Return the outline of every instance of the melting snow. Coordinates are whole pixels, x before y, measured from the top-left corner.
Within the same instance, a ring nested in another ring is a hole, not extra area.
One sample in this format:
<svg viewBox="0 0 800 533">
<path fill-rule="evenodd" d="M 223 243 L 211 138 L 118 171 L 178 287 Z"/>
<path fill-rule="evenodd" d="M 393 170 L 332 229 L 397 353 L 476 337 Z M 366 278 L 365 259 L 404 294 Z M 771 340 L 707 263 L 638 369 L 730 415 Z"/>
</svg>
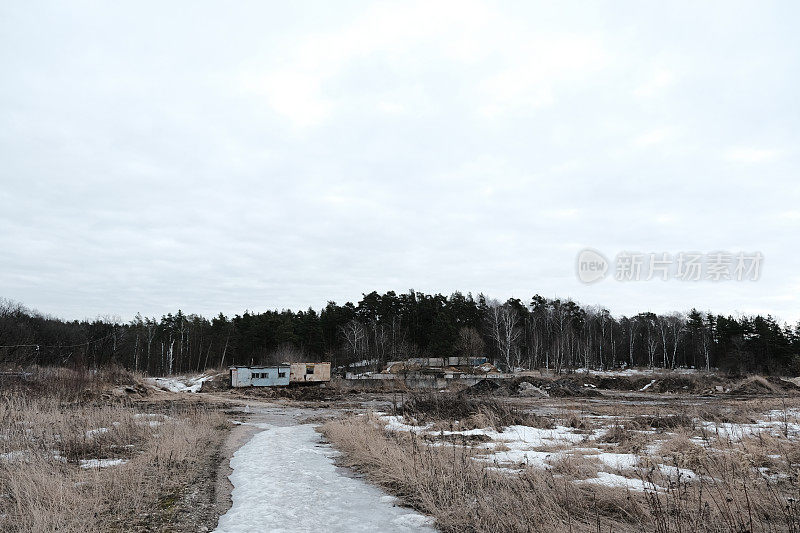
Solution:
<svg viewBox="0 0 800 533">
<path fill-rule="evenodd" d="M 620 470 L 627 469 L 632 469 L 636 468 L 639 460 L 639 456 L 632 454 L 621 453 L 603 452 L 596 456 L 595 457 L 603 463 L 611 468 Z"/>
<path fill-rule="evenodd" d="M 146 378 L 146 381 L 155 387 L 173 392 L 190 392 L 195 393 L 199 392 L 204 382 L 212 379 L 213 375 L 202 375 L 189 377 L 185 376 Z"/>
<path fill-rule="evenodd" d="M 90 459 L 86 460 L 80 460 L 80 467 L 85 469 L 94 468 L 102 468 L 115 466 L 127 463 L 127 460 L 123 459 Z"/>
<path fill-rule="evenodd" d="M 3 461 L 12 462 L 18 460 L 24 460 L 28 458 L 29 452 L 22 450 L 16 450 L 0 454 L 0 460 Z"/>
<path fill-rule="evenodd" d="M 627 478 L 619 475 L 605 472 L 598 472 L 597 478 L 588 479 L 575 481 L 575 483 L 580 483 L 593 484 L 617 488 L 625 488 L 642 492 L 647 491 L 664 490 L 664 489 L 652 483 L 644 481 L 640 479 Z"/>
<path fill-rule="evenodd" d="M 416 433 L 427 430 L 431 427 L 430 425 L 424 426 L 425 427 L 406 424 L 403 417 L 391 415 L 384 415 L 379 417 L 386 422 L 385 429 L 391 431 L 407 431 Z"/>
<path fill-rule="evenodd" d="M 320 444 L 318 435 L 311 425 L 282 426 L 258 425 L 265 428 L 235 453 L 231 463 L 233 472 L 230 478 L 234 486 L 232 493 L 233 504 L 230 510 L 220 518 L 217 533 L 261 531 L 283 532 L 292 531 L 363 532 L 392 532 L 432 531 L 429 518 L 407 509 L 395 506 L 379 489 L 357 479 L 343 475 L 332 460 L 336 453 L 330 446 Z"/>
<path fill-rule="evenodd" d="M 672 466 L 661 464 L 659 464 L 658 467 L 662 475 L 675 481 L 679 477 L 683 480 L 689 480 L 697 478 L 697 474 L 693 471 L 689 469 Z"/>
<path fill-rule="evenodd" d="M 547 446 L 568 443 L 575 443 L 583 441 L 586 435 L 573 432 L 571 428 L 559 426 L 553 429 L 545 429 L 519 425 L 508 426 L 501 432 L 488 428 L 459 431 L 442 431 L 442 435 L 485 435 L 496 441 L 501 441 L 510 447 L 517 445 L 523 445 L 528 448 Z"/>
<path fill-rule="evenodd" d="M 640 389 L 640 392 L 649 389 L 652 385 L 656 383 L 656 380 L 654 379 Z"/>
<path fill-rule="evenodd" d="M 109 428 L 102 427 L 104 428 L 99 428 L 86 431 L 85 435 L 89 438 L 93 438 L 94 436 L 106 433 L 109 431 Z"/>
<path fill-rule="evenodd" d="M 722 423 L 706 422 L 700 421 L 699 424 L 706 430 L 722 439 L 728 439 L 732 441 L 739 441 L 745 437 L 756 436 L 764 431 L 774 436 L 786 436 L 793 439 L 800 437 L 800 424 L 785 422 L 778 420 L 760 420 L 753 424 Z"/>
</svg>

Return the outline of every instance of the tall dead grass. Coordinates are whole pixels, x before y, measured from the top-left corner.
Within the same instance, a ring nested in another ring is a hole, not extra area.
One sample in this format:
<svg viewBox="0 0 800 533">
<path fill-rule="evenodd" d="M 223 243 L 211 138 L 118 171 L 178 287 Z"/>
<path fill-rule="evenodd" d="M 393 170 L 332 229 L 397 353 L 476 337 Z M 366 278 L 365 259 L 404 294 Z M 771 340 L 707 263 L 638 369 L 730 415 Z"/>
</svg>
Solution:
<svg viewBox="0 0 800 533">
<path fill-rule="evenodd" d="M 644 509 L 639 502 L 618 491 L 571 486 L 550 473 L 528 470 L 519 475 L 510 476 L 497 471 L 483 462 L 475 461 L 473 452 L 466 446 L 430 447 L 412 433 L 387 433 L 370 422 L 369 417 L 362 416 L 327 422 L 321 431 L 336 447 L 344 452 L 345 462 L 403 499 L 408 505 L 435 517 L 437 525 L 442 531 L 595 531 L 598 518 L 606 531 L 610 525 L 616 531 L 634 531 L 644 514 Z M 612 504 L 604 507 L 588 504 L 596 493 L 603 493 L 602 501 Z"/>
<path fill-rule="evenodd" d="M 179 506 L 186 490 L 208 475 L 210 457 L 222 442 L 228 424 L 222 414 L 196 406 L 165 405 L 166 409 L 150 406 L 154 413 L 125 400 L 105 401 L 71 401 L 88 388 L 100 391 L 109 384 L 105 377 L 98 383 L 84 382 L 80 375 L 64 370 L 46 373 L 56 381 L 76 383 L 69 391 L 31 387 L 0 391 L 0 531 L 17 532 L 162 530 Z"/>
<path fill-rule="evenodd" d="M 430 422 L 435 423 L 445 421 L 449 423 L 458 421 L 462 429 L 467 429 L 473 427 L 492 427 L 499 429 L 511 425 L 524 425 L 543 428 L 551 428 L 555 426 L 552 419 L 527 412 L 499 400 L 490 398 L 471 398 L 451 393 L 419 394 L 409 396 L 399 409 L 399 413 L 424 424 Z"/>
<path fill-rule="evenodd" d="M 42 396 L 57 399 L 61 401 L 82 401 L 100 396 L 115 387 L 143 390 L 140 384 L 141 376 L 131 372 L 118 365 L 110 364 L 97 369 L 30 366 L 22 368 L 8 368 L 0 372 L 0 393 L 32 396 Z"/>
<path fill-rule="evenodd" d="M 789 462 L 784 463 L 784 471 L 764 476 L 753 462 L 757 442 L 728 443 L 726 448 L 707 453 L 683 434 L 672 443 L 661 447 L 661 456 L 643 460 L 632 476 L 640 478 L 645 486 L 659 489 L 641 492 L 573 481 L 592 477 L 591 464 L 584 460 L 561 464 L 550 470 L 528 468 L 519 473 L 497 469 L 474 459 L 474 452 L 469 446 L 429 446 L 424 438 L 409 432 L 387 432 L 368 416 L 355 416 L 329 422 L 323 428 L 323 433 L 344 455 L 344 462 L 402 498 L 408 505 L 435 517 L 438 527 L 445 531 L 655 531 L 659 532 L 800 531 L 800 516 L 797 507 L 800 496 L 796 479 L 787 474 L 798 466 Z M 687 476 L 680 468 L 691 468 L 700 476 Z"/>
</svg>

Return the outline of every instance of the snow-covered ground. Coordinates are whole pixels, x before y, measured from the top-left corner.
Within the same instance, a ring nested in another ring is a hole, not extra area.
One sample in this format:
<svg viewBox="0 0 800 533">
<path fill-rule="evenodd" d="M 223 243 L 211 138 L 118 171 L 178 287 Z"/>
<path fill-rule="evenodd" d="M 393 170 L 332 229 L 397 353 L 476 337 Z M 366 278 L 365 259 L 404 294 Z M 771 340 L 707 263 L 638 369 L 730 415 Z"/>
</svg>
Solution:
<svg viewBox="0 0 800 533">
<path fill-rule="evenodd" d="M 661 475 L 656 480 L 665 486 L 679 480 L 689 481 L 706 478 L 689 469 L 667 464 L 668 458 L 659 453 L 660 445 L 674 437 L 674 433 L 649 429 L 626 429 L 628 434 L 647 436 L 649 443 L 640 453 L 619 453 L 615 444 L 607 440 L 607 431 L 612 428 L 611 416 L 599 415 L 585 417 L 594 428 L 579 430 L 559 425 L 551 429 L 514 425 L 505 427 L 501 432 L 489 427 L 458 431 L 437 431 L 432 424 L 418 426 L 413 420 L 377 412 L 375 421 L 387 431 L 416 433 L 427 437 L 426 442 L 433 446 L 450 446 L 452 436 L 479 437 L 470 445 L 476 452 L 474 459 L 491 464 L 493 470 L 513 474 L 519 472 L 520 467 L 551 469 L 574 460 L 586 466 L 594 466 L 597 470 L 596 477 L 575 482 L 625 488 L 640 491 L 662 489 L 652 482 L 640 479 L 643 473 L 655 470 Z M 746 438 L 764 435 L 795 442 L 800 440 L 800 409 L 789 409 L 754 413 L 750 422 L 713 422 L 694 419 L 696 434 L 689 438 L 693 444 L 711 451 L 741 441 Z M 781 477 L 768 468 L 764 467 L 758 469 L 764 477 Z M 629 421 L 618 420 L 624 427 Z M 782 455 L 769 456 L 779 460 Z"/>
<path fill-rule="evenodd" d="M 199 392 L 204 382 L 212 379 L 213 375 L 204 374 L 197 376 L 179 376 L 165 377 L 145 378 L 145 382 L 157 388 L 174 392 L 190 392 L 194 393 Z"/>
<path fill-rule="evenodd" d="M 723 423 L 700 421 L 699 423 L 706 431 L 723 439 L 728 439 L 735 442 L 747 437 L 757 436 L 762 433 L 774 436 L 785 436 L 793 440 L 800 438 L 800 423 L 785 421 L 775 416 L 765 420 L 759 420 L 754 423 Z"/>
<path fill-rule="evenodd" d="M 430 525 L 430 519 L 411 510 L 393 505 L 394 498 L 359 479 L 347 476 L 343 470 L 335 466 L 333 459 L 337 453 L 328 445 L 322 444 L 313 426 L 308 424 L 284 426 L 260 424 L 261 431 L 235 453 L 231 463 L 233 472 L 230 478 L 234 486 L 232 494 L 233 505 L 229 511 L 221 517 L 216 532 L 223 533 L 262 531 L 279 532 L 392 532 L 435 531 Z"/>
<path fill-rule="evenodd" d="M 623 488 L 640 491 L 661 489 L 652 483 L 644 482 L 636 477 L 627 477 L 619 474 L 624 473 L 630 474 L 639 467 L 642 457 L 636 454 L 614 452 L 598 440 L 606 430 L 604 426 L 589 433 L 579 432 L 569 427 L 559 426 L 549 429 L 518 425 L 507 426 L 501 432 L 491 428 L 482 428 L 460 431 L 432 431 L 430 426 L 419 426 L 407 423 L 402 417 L 376 413 L 380 422 L 387 431 L 404 431 L 442 436 L 487 436 L 491 441 L 473 445 L 480 453 L 475 459 L 508 468 L 497 470 L 512 473 L 519 471 L 513 467 L 520 465 L 542 469 L 551 469 L 556 461 L 573 456 L 580 456 L 597 464 L 599 469 L 613 470 L 614 472 L 598 472 L 597 478 L 585 479 L 580 482 Z M 698 476 L 691 470 L 657 463 L 658 469 L 666 479 L 676 479 L 679 474 L 684 481 Z M 448 445 L 441 443 L 434 443 L 431 445 Z"/>
<path fill-rule="evenodd" d="M 610 377 L 638 377 L 664 373 L 690 375 L 701 373 L 702 370 L 691 368 L 677 368 L 673 369 L 655 368 L 640 368 L 629 368 L 606 370 L 597 370 L 584 368 L 576 369 L 575 374 L 583 373 L 597 376 Z"/>
</svg>

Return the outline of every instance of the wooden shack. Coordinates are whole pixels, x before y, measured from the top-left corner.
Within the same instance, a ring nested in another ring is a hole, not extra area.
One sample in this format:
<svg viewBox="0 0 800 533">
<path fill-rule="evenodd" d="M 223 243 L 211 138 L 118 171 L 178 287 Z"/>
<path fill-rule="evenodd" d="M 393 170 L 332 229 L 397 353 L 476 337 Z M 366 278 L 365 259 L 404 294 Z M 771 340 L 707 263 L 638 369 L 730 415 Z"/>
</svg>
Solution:
<svg viewBox="0 0 800 533">
<path fill-rule="evenodd" d="M 290 378 L 290 383 L 314 383 L 329 382 L 331 377 L 331 362 L 310 363 L 300 362 L 287 363 L 291 365 Z"/>
</svg>

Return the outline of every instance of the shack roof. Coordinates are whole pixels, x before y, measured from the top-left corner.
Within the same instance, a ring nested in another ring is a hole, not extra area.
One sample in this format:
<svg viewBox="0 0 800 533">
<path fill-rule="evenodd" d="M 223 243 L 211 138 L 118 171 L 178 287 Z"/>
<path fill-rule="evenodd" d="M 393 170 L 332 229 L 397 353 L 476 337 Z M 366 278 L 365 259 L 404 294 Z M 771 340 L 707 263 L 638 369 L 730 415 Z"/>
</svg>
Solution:
<svg viewBox="0 0 800 533">
<path fill-rule="evenodd" d="M 233 365 L 228 368 L 233 369 L 240 369 L 244 368 L 249 369 L 260 369 L 281 368 L 285 368 L 291 366 L 285 362 L 280 364 L 268 365 Z"/>
</svg>

